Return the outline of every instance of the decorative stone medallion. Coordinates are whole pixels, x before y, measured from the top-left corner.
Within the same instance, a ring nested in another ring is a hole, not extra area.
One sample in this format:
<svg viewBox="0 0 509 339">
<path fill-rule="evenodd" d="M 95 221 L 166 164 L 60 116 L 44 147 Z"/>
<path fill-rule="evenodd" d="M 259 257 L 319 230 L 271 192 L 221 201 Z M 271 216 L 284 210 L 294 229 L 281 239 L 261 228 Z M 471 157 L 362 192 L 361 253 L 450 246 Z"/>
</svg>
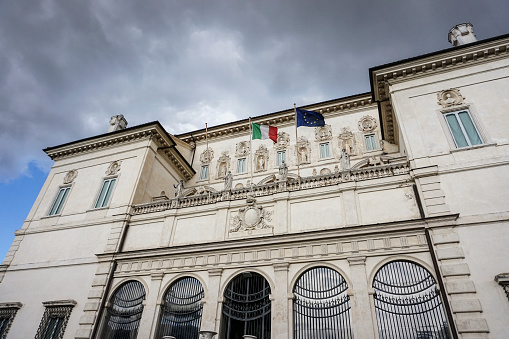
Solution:
<svg viewBox="0 0 509 339">
<path fill-rule="evenodd" d="M 459 90 L 460 89 L 456 89 L 452 88 L 454 89 L 449 89 L 441 91 L 437 95 L 438 102 L 441 106 L 445 108 L 453 106 L 460 105 L 464 103 L 464 98 L 461 94 Z"/>
<path fill-rule="evenodd" d="M 377 121 L 374 117 L 367 115 L 363 117 L 362 117 L 358 123 L 358 127 L 361 132 L 371 132 L 378 126 Z"/>
<path fill-rule="evenodd" d="M 214 151 L 209 146 L 209 148 L 203 151 L 200 156 L 200 162 L 203 164 L 207 164 L 211 162 L 214 157 Z"/>
<path fill-rule="evenodd" d="M 105 174 L 109 176 L 114 175 L 115 175 L 120 171 L 121 161 L 113 161 L 109 166 L 106 171 Z"/>
<path fill-rule="evenodd" d="M 72 169 L 74 170 L 69 171 L 65 176 L 63 181 L 65 185 L 66 184 L 71 184 L 77 176 L 78 175 L 78 171 L 76 169 Z"/>
<path fill-rule="evenodd" d="M 332 129 L 330 125 L 323 125 L 325 126 L 317 127 L 315 129 L 315 137 L 316 141 L 324 141 L 331 140 L 332 138 Z"/>
<path fill-rule="evenodd" d="M 279 151 L 284 150 L 288 147 L 290 140 L 289 134 L 285 132 L 279 132 L 277 135 L 277 143 L 274 144 L 275 149 Z"/>
<path fill-rule="evenodd" d="M 253 195 L 249 194 L 246 201 L 247 205 L 246 207 L 239 209 L 237 215 L 231 217 L 231 227 L 229 231 L 231 233 L 242 231 L 247 231 L 249 232 L 254 230 L 263 229 L 273 228 L 273 226 L 269 225 L 268 222 L 272 221 L 273 211 L 268 211 L 261 206 L 257 205 L 256 200 Z"/>
</svg>

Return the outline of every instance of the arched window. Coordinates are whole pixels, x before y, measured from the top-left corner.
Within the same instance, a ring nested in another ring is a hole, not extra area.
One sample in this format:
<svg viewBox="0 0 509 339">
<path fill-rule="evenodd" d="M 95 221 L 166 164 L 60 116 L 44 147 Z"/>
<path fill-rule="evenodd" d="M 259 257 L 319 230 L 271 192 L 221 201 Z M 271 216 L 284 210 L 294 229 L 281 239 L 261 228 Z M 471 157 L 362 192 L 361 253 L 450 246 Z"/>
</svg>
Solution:
<svg viewBox="0 0 509 339">
<path fill-rule="evenodd" d="M 111 306 L 107 307 L 103 324 L 103 328 L 99 337 L 105 339 L 133 339 L 137 337 L 138 329 L 143 309 L 142 303 L 145 298 L 145 290 L 142 284 L 137 281 L 128 281 L 120 286 L 114 294 L 110 301 Z"/>
<path fill-rule="evenodd" d="M 306 271 L 298 278 L 293 291 L 295 297 L 293 304 L 294 339 L 307 338 L 328 338 L 332 339 L 347 338 L 353 338 L 351 327 L 350 312 L 350 299 L 347 293 L 348 286 L 343 276 L 336 271 L 326 267 L 315 267 Z"/>
<path fill-rule="evenodd" d="M 433 277 L 426 269 L 419 265 L 408 261 L 393 261 L 381 267 L 374 277 L 373 286 L 375 291 L 374 300 L 378 324 L 379 339 L 422 338 L 445 339 L 450 338 L 448 326 L 439 294 L 436 288 L 436 283 Z"/>
<path fill-rule="evenodd" d="M 271 329 L 271 303 L 269 297 L 270 293 L 270 286 L 264 277 L 257 273 L 251 272 L 246 272 L 235 277 L 227 286 L 224 295 L 220 336 L 224 339 L 242 339 L 243 335 L 253 335 L 260 339 L 270 339 Z"/>
<path fill-rule="evenodd" d="M 157 334 L 155 338 L 161 338 L 164 336 L 173 336 L 179 339 L 198 339 L 201 321 L 203 305 L 201 300 L 204 296 L 204 291 L 202 285 L 196 278 L 190 277 L 185 277 L 178 280 L 171 285 L 166 292 L 163 303 L 161 307 L 161 313 Z"/>
</svg>

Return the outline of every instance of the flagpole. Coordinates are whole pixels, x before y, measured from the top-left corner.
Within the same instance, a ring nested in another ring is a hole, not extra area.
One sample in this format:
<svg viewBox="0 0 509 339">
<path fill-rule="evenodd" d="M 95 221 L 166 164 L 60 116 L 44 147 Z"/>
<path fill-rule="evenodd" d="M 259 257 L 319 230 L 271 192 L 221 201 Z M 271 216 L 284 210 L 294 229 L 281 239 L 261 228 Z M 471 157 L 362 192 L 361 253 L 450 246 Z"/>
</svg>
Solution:
<svg viewBox="0 0 509 339">
<path fill-rule="evenodd" d="M 208 189 L 208 196 L 210 202 L 210 181 L 211 165 L 210 158 L 209 160 L 208 177 L 208 184 L 209 188 Z M 205 123 L 206 135 L 206 150 L 207 158 L 208 158 L 210 154 L 209 155 L 208 144 L 208 128 L 207 123 Z"/>
<path fill-rule="evenodd" d="M 297 127 L 295 128 L 296 142 L 296 148 L 297 162 L 298 172 L 298 176 L 299 190 L 300 188 L 301 181 L 300 174 L 300 161 L 299 157 L 298 140 L 298 135 L 297 131 L 298 129 L 297 122 L 297 118 L 296 105 L 294 102 L 295 125 Z"/>
<path fill-rule="evenodd" d="M 252 124 L 251 117 L 249 117 L 249 122 L 250 140 L 250 155 L 251 159 L 250 163 L 251 177 L 251 190 L 252 192 L 253 182 L 253 166 L 254 161 L 252 153 L 252 135 L 253 137 L 252 128 Z"/>
</svg>

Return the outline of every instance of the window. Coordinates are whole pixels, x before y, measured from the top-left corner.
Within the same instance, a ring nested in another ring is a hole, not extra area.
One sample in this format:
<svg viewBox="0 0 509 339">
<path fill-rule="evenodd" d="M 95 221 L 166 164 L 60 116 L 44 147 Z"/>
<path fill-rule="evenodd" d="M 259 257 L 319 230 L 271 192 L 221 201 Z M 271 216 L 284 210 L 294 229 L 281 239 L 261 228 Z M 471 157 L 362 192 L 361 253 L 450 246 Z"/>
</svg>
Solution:
<svg viewBox="0 0 509 339">
<path fill-rule="evenodd" d="M 277 166 L 280 166 L 284 160 L 285 163 L 286 161 L 286 151 L 278 151 L 277 154 Z"/>
<path fill-rule="evenodd" d="M 61 187 L 59 191 L 48 214 L 49 216 L 56 215 L 60 214 L 66 199 L 69 193 L 71 187 Z"/>
<path fill-rule="evenodd" d="M 375 134 L 368 134 L 364 136 L 365 140 L 366 151 L 370 151 L 374 150 L 378 148 L 377 145 L 375 137 Z"/>
<path fill-rule="evenodd" d="M 460 148 L 465 147 L 482 144 L 483 142 L 478 131 L 467 109 L 462 111 L 446 113 L 444 114 L 446 122 L 453 137 L 456 147 Z"/>
<path fill-rule="evenodd" d="M 22 304 L 17 302 L 16 303 L 10 302 L 12 303 L 0 303 L 0 338 L 6 338 L 8 332 L 15 316 L 19 308 L 21 308 Z"/>
<path fill-rule="evenodd" d="M 72 309 L 77 302 L 73 300 L 60 301 L 44 302 L 43 304 L 46 308 L 42 319 L 36 334 L 35 339 L 58 339 L 62 338 Z"/>
<path fill-rule="evenodd" d="M 201 167 L 200 176 L 200 180 L 204 180 L 208 178 L 209 166 L 207 165 L 202 165 Z"/>
<path fill-rule="evenodd" d="M 322 159 L 329 158 L 330 156 L 330 147 L 329 143 L 321 143 L 320 146 L 320 158 Z"/>
<path fill-rule="evenodd" d="M 116 178 L 112 178 L 110 179 L 105 179 L 103 183 L 102 187 L 95 205 L 94 208 L 98 208 L 105 207 L 108 205 L 116 180 Z"/>
<path fill-rule="evenodd" d="M 237 162 L 237 173 L 242 173 L 246 172 L 246 158 L 239 158 Z"/>
</svg>

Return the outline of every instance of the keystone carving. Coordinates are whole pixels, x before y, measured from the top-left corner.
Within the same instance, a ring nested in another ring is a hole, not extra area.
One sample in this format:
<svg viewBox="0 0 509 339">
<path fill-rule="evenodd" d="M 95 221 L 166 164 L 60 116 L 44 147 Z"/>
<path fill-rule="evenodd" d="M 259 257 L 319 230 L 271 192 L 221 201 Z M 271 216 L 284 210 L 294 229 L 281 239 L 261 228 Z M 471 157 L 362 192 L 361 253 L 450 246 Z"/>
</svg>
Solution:
<svg viewBox="0 0 509 339">
<path fill-rule="evenodd" d="M 253 195 L 249 194 L 246 201 L 248 205 L 244 208 L 239 209 L 237 216 L 232 216 L 231 221 L 231 227 L 229 231 L 231 233 L 242 231 L 250 231 L 258 229 L 263 229 L 272 228 L 272 226 L 267 223 L 272 221 L 273 211 L 268 211 L 261 206 L 258 205 Z"/>
</svg>

